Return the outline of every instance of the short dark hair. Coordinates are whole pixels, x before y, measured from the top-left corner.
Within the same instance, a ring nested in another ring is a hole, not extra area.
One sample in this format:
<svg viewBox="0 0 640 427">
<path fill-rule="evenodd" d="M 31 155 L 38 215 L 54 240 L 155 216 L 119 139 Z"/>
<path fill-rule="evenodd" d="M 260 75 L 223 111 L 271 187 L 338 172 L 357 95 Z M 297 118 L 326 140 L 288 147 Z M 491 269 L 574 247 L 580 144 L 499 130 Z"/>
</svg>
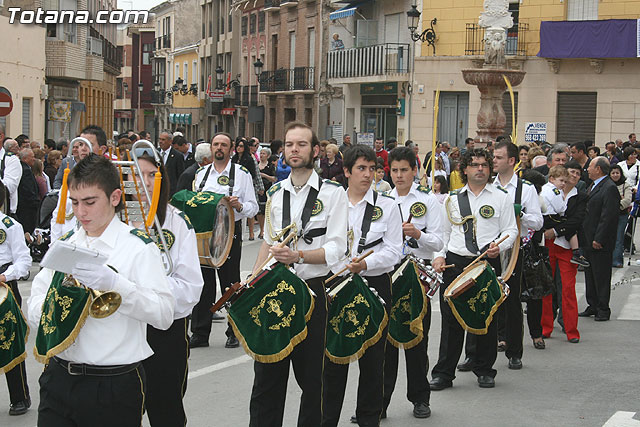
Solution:
<svg viewBox="0 0 640 427">
<path fill-rule="evenodd" d="M 298 121 L 288 122 L 285 128 L 284 132 L 285 138 L 289 130 L 297 128 L 307 129 L 312 133 L 311 142 L 312 147 L 318 146 L 320 145 L 320 141 L 312 127 L 303 122 Z"/>
<path fill-rule="evenodd" d="M 627 147 L 623 149 L 623 159 L 626 160 L 627 160 L 629 156 L 635 153 L 636 153 L 636 149 L 630 146 Z"/>
<path fill-rule="evenodd" d="M 408 161 L 409 165 L 412 169 L 416 167 L 417 163 L 415 152 L 409 147 L 396 147 L 389 153 L 388 162 L 390 167 L 394 161 L 400 161 L 404 160 Z"/>
<path fill-rule="evenodd" d="M 89 125 L 82 130 L 80 134 L 90 134 L 95 135 L 99 146 L 107 146 L 107 138 L 105 133 L 103 129 L 96 125 Z"/>
<path fill-rule="evenodd" d="M 177 136 L 173 138 L 172 143 L 173 144 L 181 146 L 188 144 L 187 140 L 183 137 L 181 136 Z"/>
<path fill-rule="evenodd" d="M 598 157 L 600 154 L 600 148 L 594 145 L 591 146 L 589 146 L 587 150 L 588 152 L 590 151 L 594 151 Z"/>
<path fill-rule="evenodd" d="M 528 153 L 530 149 L 531 148 L 527 145 L 523 145 L 525 144 L 518 146 L 518 151 L 524 150 Z"/>
<path fill-rule="evenodd" d="M 568 160 L 564 165 L 565 168 L 568 169 L 574 169 L 579 170 L 582 174 L 582 166 L 575 160 Z"/>
<path fill-rule="evenodd" d="M 49 148 L 53 150 L 56 148 L 56 144 L 54 140 L 52 139 L 45 139 L 44 145 Z"/>
<path fill-rule="evenodd" d="M 56 150 L 60 151 L 66 146 L 68 146 L 68 142 L 66 140 L 64 141 L 58 141 L 56 145 Z"/>
<path fill-rule="evenodd" d="M 468 166 L 472 163 L 473 157 L 481 157 L 485 158 L 489 166 L 489 176 L 493 175 L 493 157 L 487 149 L 483 148 L 475 148 L 466 151 L 461 157 L 460 168 L 461 176 L 463 183 L 467 184 L 467 177 L 464 171 Z"/>
<path fill-rule="evenodd" d="M 470 138 L 466 138 L 465 141 L 465 145 L 467 145 L 471 142 L 474 142 L 474 139 L 469 137 Z"/>
<path fill-rule="evenodd" d="M 506 139 L 508 138 L 503 135 L 496 137 L 496 143 L 499 143 L 503 141 L 508 140 Z M 497 146 L 496 147 L 497 149 Z"/>
<path fill-rule="evenodd" d="M 97 186 L 105 192 L 108 199 L 116 189 L 120 189 L 120 178 L 117 170 L 114 164 L 103 156 L 92 153 L 76 164 L 69 174 L 68 179 L 68 184 L 69 188 L 77 188 L 81 186 Z M 115 209 L 117 213 L 124 205 L 123 196 Z"/>
<path fill-rule="evenodd" d="M 414 144 L 414 142 L 410 139 L 405 142 L 405 147 L 412 147 Z"/>
<path fill-rule="evenodd" d="M 581 151 L 585 154 L 587 153 L 585 144 L 582 142 L 576 142 L 570 145 L 571 148 L 575 148 L 577 151 Z"/>
<path fill-rule="evenodd" d="M 376 155 L 374 149 L 366 145 L 356 144 L 346 150 L 344 154 L 343 165 L 350 173 L 353 167 L 358 159 L 362 158 L 366 161 L 371 162 L 376 162 Z"/>
<path fill-rule="evenodd" d="M 586 140 L 585 139 L 584 144 L 587 149 L 592 146 L 594 145 L 594 141 L 590 140 Z"/>
<path fill-rule="evenodd" d="M 503 140 L 499 141 L 494 148 L 494 150 L 505 148 L 507 153 L 507 157 L 516 159 L 516 163 L 518 161 L 519 153 L 519 148 L 514 144 L 509 141 Z"/>
<path fill-rule="evenodd" d="M 217 136 L 221 135 L 226 137 L 229 139 L 231 147 L 232 146 L 234 145 L 234 141 L 230 134 L 225 132 L 216 132 L 211 139 L 211 142 Z M 172 134 L 169 135 L 173 138 Z"/>
<path fill-rule="evenodd" d="M 273 155 L 277 155 L 277 153 L 283 145 L 283 141 L 278 139 L 274 139 L 276 140 L 272 140 L 270 144 L 270 148 Z"/>
<path fill-rule="evenodd" d="M 629 141 L 633 136 L 637 135 L 634 133 L 630 133 L 629 136 Z"/>
<path fill-rule="evenodd" d="M 605 148 L 612 144 L 615 145 L 615 142 L 611 141 L 605 143 Z"/>
</svg>

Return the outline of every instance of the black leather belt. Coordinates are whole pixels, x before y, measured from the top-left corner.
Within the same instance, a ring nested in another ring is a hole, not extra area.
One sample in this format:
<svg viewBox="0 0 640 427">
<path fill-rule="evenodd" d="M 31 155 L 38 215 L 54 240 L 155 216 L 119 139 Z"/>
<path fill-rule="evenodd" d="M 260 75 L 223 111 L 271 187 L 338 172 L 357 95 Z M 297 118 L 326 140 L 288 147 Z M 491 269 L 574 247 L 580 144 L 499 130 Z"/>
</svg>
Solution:
<svg viewBox="0 0 640 427">
<path fill-rule="evenodd" d="M 80 363 L 73 363 L 57 357 L 53 357 L 54 361 L 68 372 L 69 375 L 76 376 L 84 375 L 91 376 L 103 376 L 101 377 L 122 375 L 134 370 L 139 366 L 141 362 L 132 363 L 132 364 L 121 365 L 99 366 Z"/>
</svg>

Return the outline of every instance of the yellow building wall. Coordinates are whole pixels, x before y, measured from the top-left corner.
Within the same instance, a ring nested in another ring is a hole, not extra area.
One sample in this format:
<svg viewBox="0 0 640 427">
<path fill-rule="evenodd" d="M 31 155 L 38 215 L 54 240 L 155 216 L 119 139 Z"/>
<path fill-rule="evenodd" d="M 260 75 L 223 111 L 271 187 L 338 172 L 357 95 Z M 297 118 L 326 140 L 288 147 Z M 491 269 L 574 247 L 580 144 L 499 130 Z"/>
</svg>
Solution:
<svg viewBox="0 0 640 427">
<path fill-rule="evenodd" d="M 86 111 L 81 114 L 79 128 L 81 129 L 89 125 L 98 125 L 106 132 L 107 139 L 111 139 L 113 134 L 113 100 L 115 96 L 115 90 L 116 78 L 111 74 L 104 72 L 104 81 L 81 81 L 79 90 L 80 96 L 80 101 L 85 103 Z"/>
<path fill-rule="evenodd" d="M 197 49 L 193 51 L 174 55 L 172 66 L 177 63 L 180 63 L 180 78 L 184 79 L 184 63 L 188 63 L 188 81 L 184 81 L 184 87 L 189 88 L 193 80 L 194 72 L 193 62 L 195 61 L 199 64 L 198 54 Z M 198 96 L 194 96 L 190 94 L 184 95 L 173 93 L 173 108 L 204 108 L 204 101 L 199 100 Z M 200 70 L 195 69 L 196 77 L 195 81 L 199 84 L 199 74 Z M 176 81 L 178 76 L 175 76 Z M 197 89 L 202 90 L 202 87 Z"/>
<path fill-rule="evenodd" d="M 461 56 L 465 55 L 466 31 L 466 23 L 477 23 L 483 8 L 483 0 L 424 0 L 422 13 L 423 25 L 428 27 L 431 20 L 437 17 L 437 23 L 434 27 L 437 35 L 436 52 L 438 56 Z M 529 29 L 525 35 L 527 55 L 534 56 L 539 52 L 540 44 L 539 30 L 541 21 L 558 21 L 565 20 L 567 15 L 567 0 L 526 0 L 520 4 L 519 22 L 529 24 Z M 640 0 L 600 0 L 598 4 L 599 19 L 637 19 L 640 15 Z M 423 42 L 421 56 L 432 56 L 432 48 Z"/>
</svg>

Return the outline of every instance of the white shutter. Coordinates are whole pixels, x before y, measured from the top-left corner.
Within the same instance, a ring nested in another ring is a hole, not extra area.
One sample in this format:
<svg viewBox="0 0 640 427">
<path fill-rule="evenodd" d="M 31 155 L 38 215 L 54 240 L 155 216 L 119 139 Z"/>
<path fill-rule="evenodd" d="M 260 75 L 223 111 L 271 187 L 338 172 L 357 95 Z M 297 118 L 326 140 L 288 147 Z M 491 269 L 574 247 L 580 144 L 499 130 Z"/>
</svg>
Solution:
<svg viewBox="0 0 640 427">
<path fill-rule="evenodd" d="M 26 135 L 31 137 L 30 132 L 31 134 L 31 98 L 23 98 L 22 103 L 22 133 Z"/>
<path fill-rule="evenodd" d="M 598 20 L 598 0 L 568 0 L 567 11 L 567 19 L 571 21 L 590 20 Z"/>
</svg>

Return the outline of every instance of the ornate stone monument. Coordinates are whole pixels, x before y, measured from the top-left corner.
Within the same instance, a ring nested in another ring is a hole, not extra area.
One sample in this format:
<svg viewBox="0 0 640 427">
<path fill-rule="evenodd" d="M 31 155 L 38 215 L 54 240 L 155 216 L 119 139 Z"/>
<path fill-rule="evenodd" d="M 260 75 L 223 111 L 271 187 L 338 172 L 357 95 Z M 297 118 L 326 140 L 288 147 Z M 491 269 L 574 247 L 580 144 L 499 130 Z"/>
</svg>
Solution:
<svg viewBox="0 0 640 427">
<path fill-rule="evenodd" d="M 507 69 L 505 57 L 505 49 L 507 37 L 506 31 L 513 26 L 513 19 L 508 9 L 508 0 L 484 0 L 484 10 L 479 19 L 479 25 L 485 29 L 485 36 L 483 40 L 485 49 L 483 68 L 461 70 L 466 83 L 477 86 L 481 94 L 481 106 L 477 118 L 477 133 L 476 142 L 483 145 L 503 134 L 506 123 L 506 118 L 502 104 L 502 97 L 507 87 L 503 75 L 507 77 L 513 87 L 520 84 L 524 78 L 526 72 Z"/>
</svg>

